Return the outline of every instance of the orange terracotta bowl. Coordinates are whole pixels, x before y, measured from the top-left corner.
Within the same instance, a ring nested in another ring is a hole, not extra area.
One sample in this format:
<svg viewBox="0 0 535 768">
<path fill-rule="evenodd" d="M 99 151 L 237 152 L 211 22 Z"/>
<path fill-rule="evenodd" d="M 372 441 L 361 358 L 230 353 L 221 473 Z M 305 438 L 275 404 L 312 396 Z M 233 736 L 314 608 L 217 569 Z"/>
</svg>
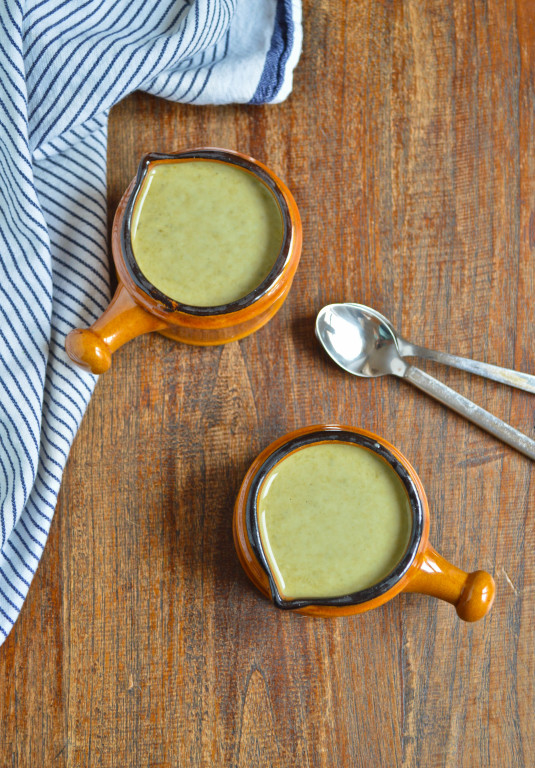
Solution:
<svg viewBox="0 0 535 768">
<path fill-rule="evenodd" d="M 304 614 L 322 617 L 345 616 L 361 613 L 382 605 L 401 592 L 416 592 L 440 598 L 454 605 L 460 618 L 470 622 L 480 620 L 491 608 L 495 592 L 495 585 L 491 575 L 484 571 L 464 572 L 441 557 L 429 544 L 429 512 L 427 499 L 421 482 L 413 467 L 397 449 L 379 436 L 367 431 L 348 426 L 332 425 L 318 425 L 304 428 L 288 434 L 268 446 L 255 460 L 246 474 L 235 504 L 233 527 L 236 550 L 244 570 L 255 586 L 279 608 L 295 610 Z M 273 468 L 290 454 L 313 444 L 327 443 L 333 440 L 360 446 L 374 453 L 393 468 L 404 485 L 412 512 L 412 528 L 406 550 L 392 572 L 380 582 L 353 594 L 321 599 L 284 599 L 270 567 L 262 545 L 257 516 L 257 503 L 264 481 Z"/>
<path fill-rule="evenodd" d="M 257 330 L 270 320 L 282 305 L 290 289 L 300 257 L 302 240 L 302 230 L 299 212 L 293 196 L 283 182 L 265 165 L 247 156 L 234 151 L 211 148 L 200 148 L 173 154 L 148 154 L 141 161 L 136 178 L 131 183 L 121 199 L 115 215 L 112 231 L 112 251 L 118 278 L 118 285 L 115 295 L 106 311 L 90 328 L 72 330 L 66 338 L 66 350 L 70 358 L 81 367 L 96 374 L 102 373 L 110 367 L 112 353 L 124 343 L 144 333 L 156 331 L 175 340 L 194 345 L 216 345 L 242 338 Z M 154 164 L 188 162 L 193 160 L 214 161 L 234 165 L 253 175 L 270 190 L 279 207 L 283 223 L 283 236 L 281 249 L 270 273 L 251 293 L 231 303 L 214 307 L 198 307 L 186 305 L 167 297 L 147 280 L 136 263 L 131 242 L 131 227 L 135 208 L 140 199 L 140 191 L 148 172 Z"/>
</svg>

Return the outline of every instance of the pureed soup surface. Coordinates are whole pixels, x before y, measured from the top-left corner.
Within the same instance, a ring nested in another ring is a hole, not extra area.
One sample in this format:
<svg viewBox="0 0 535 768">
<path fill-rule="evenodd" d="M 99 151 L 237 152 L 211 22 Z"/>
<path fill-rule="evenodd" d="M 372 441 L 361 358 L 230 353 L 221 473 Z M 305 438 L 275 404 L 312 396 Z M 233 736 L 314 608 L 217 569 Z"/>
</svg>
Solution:
<svg viewBox="0 0 535 768">
<path fill-rule="evenodd" d="M 388 464 L 374 453 L 358 445 L 334 441 L 304 447 L 287 456 L 270 471 L 262 485 L 257 502 L 257 511 L 261 543 L 272 574 L 284 599 L 341 597 L 361 590 L 379 582 L 392 571 L 405 552 L 411 532 L 412 516 L 409 499 L 400 478 Z"/>
<path fill-rule="evenodd" d="M 149 169 L 134 210 L 131 235 L 132 247 L 137 264 L 147 279 L 166 296 L 185 304 L 203 307 L 227 304 L 247 295 L 265 279 L 273 267 L 281 248 L 283 236 L 282 216 L 274 196 L 262 182 L 246 170 L 227 163 L 208 160 L 183 160 L 154 164 Z"/>
</svg>

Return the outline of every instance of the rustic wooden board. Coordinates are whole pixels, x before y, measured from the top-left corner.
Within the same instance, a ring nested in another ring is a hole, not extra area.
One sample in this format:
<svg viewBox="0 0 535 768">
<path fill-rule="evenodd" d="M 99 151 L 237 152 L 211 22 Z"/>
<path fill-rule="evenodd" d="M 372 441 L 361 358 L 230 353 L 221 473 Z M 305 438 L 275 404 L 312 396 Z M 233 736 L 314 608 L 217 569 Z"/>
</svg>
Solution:
<svg viewBox="0 0 535 768">
<path fill-rule="evenodd" d="M 532 463 L 404 383 L 394 380 L 358 381 L 335 369 L 320 352 L 312 331 L 316 311 L 332 300 L 357 300 L 382 310 L 412 341 L 535 373 L 534 339 L 535 245 L 535 6 L 532 0 L 366 0 L 332 3 L 308 0 L 304 6 L 305 44 L 291 99 L 279 106 L 184 107 L 136 94 L 113 109 L 109 133 L 109 191 L 110 217 L 143 152 L 212 145 L 238 149 L 268 163 L 292 188 L 303 216 L 305 242 L 301 264 L 288 302 L 270 324 L 251 338 L 219 348 L 190 348 L 153 334 L 131 343 L 115 355 L 112 369 L 101 378 L 73 448 L 45 554 L 18 622 L 0 652 L 0 766 L 230 766 L 358 768 L 401 766 L 531 768 L 535 749 L 535 511 Z M 445 556 L 468 570 L 485 567 L 495 575 L 498 596 L 490 617 L 475 625 L 461 624 L 451 606 L 418 595 L 402 596 L 366 616 L 337 620 L 311 619 L 279 612 L 251 588 L 234 555 L 231 532 L 232 503 L 248 463 L 272 440 L 293 428 L 326 421 L 356 424 L 383 434 L 410 458 L 426 486 L 432 513 L 432 542 Z M 427 370 L 528 434 L 535 434 L 534 396 L 430 364 Z"/>
</svg>

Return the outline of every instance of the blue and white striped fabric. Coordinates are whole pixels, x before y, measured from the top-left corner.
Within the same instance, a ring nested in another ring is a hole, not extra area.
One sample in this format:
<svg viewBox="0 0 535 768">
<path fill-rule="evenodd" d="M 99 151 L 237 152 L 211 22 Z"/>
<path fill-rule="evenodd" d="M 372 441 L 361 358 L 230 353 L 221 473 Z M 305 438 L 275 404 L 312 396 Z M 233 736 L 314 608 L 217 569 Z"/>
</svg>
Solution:
<svg viewBox="0 0 535 768">
<path fill-rule="evenodd" d="M 113 104 L 136 89 L 173 100 L 194 104 L 279 102 L 289 94 L 301 44 L 300 0 L 22 0 L 0 0 L 0 645 L 7 636 L 20 611 L 45 545 L 68 452 L 94 388 L 95 378 L 72 366 L 64 352 L 64 337 L 73 327 L 89 325 L 101 314 L 110 298 L 106 234 L 106 152 L 108 112 Z"/>
</svg>

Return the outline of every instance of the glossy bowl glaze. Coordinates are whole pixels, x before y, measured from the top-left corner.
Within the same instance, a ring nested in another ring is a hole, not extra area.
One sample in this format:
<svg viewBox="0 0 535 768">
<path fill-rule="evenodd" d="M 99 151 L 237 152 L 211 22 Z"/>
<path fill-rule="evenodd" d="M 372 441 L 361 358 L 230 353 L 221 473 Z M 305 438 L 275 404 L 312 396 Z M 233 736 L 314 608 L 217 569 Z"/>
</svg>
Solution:
<svg viewBox="0 0 535 768">
<path fill-rule="evenodd" d="M 235 504 L 233 527 L 235 545 L 241 564 L 254 585 L 279 608 L 295 610 L 308 615 L 327 617 L 351 615 L 364 612 L 384 604 L 400 592 L 417 592 L 437 597 L 455 605 L 459 617 L 466 621 L 476 621 L 488 613 L 494 598 L 495 588 L 493 578 L 484 571 L 466 573 L 442 558 L 429 544 L 429 512 L 427 498 L 421 482 L 413 467 L 397 449 L 379 436 L 367 431 L 340 425 L 318 425 L 304 428 L 288 434 L 268 446 L 255 460 L 246 474 Z M 406 491 L 412 513 L 412 526 L 405 552 L 393 570 L 380 582 L 353 594 L 319 599 L 284 599 L 269 566 L 261 541 L 257 515 L 257 501 L 265 478 L 278 463 L 291 454 L 306 447 L 332 441 L 354 444 L 373 452 L 390 465 L 400 479 Z"/>
<path fill-rule="evenodd" d="M 141 161 L 136 178 L 131 183 L 121 199 L 115 215 L 112 231 L 112 251 L 118 279 L 117 290 L 107 310 L 90 328 L 72 330 L 66 338 L 66 350 L 70 358 L 84 369 L 100 374 L 110 367 L 112 353 L 124 343 L 144 333 L 156 331 L 175 340 L 194 345 L 216 345 L 243 338 L 266 324 L 282 305 L 290 289 L 300 257 L 302 240 L 302 231 L 299 211 L 292 195 L 284 183 L 265 165 L 245 155 L 233 151 L 213 148 L 200 148 L 173 154 L 148 154 Z M 280 210 L 283 224 L 283 236 L 280 251 L 268 276 L 249 294 L 231 303 L 212 307 L 198 307 L 184 304 L 169 298 L 147 280 L 136 263 L 131 242 L 132 221 L 141 188 L 149 170 L 156 164 L 192 161 L 214 161 L 234 165 L 253 175 L 270 190 Z"/>
</svg>

